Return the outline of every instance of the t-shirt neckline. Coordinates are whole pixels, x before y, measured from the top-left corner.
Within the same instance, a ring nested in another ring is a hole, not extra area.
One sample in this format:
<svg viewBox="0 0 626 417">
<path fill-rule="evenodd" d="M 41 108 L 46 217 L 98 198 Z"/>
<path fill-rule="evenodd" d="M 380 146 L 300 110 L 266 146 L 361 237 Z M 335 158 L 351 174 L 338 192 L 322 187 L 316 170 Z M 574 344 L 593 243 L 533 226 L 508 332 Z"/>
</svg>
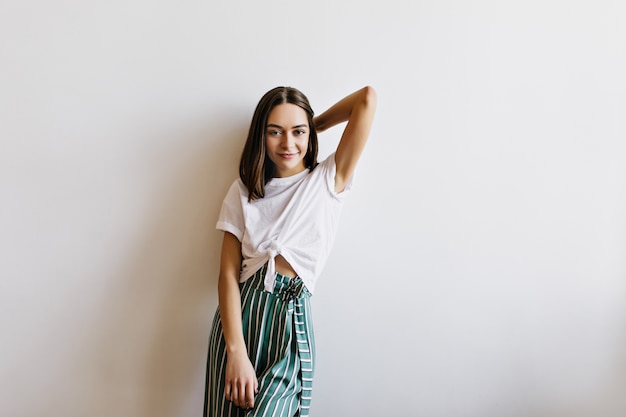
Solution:
<svg viewBox="0 0 626 417">
<path fill-rule="evenodd" d="M 270 180 L 265 186 L 286 186 L 291 185 L 303 178 L 306 174 L 310 172 L 308 168 L 305 168 L 304 170 L 296 174 L 286 177 L 275 177 Z"/>
</svg>

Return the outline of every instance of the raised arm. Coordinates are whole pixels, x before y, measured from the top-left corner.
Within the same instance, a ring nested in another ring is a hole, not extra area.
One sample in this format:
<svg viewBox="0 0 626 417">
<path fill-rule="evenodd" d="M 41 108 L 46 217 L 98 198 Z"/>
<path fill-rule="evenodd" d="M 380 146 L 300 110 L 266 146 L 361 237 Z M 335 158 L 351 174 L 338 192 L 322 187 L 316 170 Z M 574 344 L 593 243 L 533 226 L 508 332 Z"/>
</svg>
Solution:
<svg viewBox="0 0 626 417">
<path fill-rule="evenodd" d="M 368 138 L 376 109 L 377 97 L 374 87 L 366 86 L 340 100 L 314 119 L 315 127 L 319 133 L 340 123 L 348 122 L 344 130 L 336 151 L 335 160 L 337 169 L 335 179 L 335 191 L 340 192 L 344 190 L 346 185 L 353 174 Z"/>
</svg>

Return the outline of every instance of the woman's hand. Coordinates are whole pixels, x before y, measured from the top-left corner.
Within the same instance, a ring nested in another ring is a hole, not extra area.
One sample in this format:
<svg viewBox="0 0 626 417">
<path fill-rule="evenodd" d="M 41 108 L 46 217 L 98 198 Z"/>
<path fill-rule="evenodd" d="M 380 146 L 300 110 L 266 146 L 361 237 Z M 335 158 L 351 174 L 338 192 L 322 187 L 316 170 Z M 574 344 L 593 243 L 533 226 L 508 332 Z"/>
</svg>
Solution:
<svg viewBox="0 0 626 417">
<path fill-rule="evenodd" d="M 227 358 L 224 395 L 227 400 L 232 402 L 237 406 L 244 409 L 250 409 L 254 407 L 254 397 L 257 392 L 258 386 L 258 381 L 256 377 L 256 373 L 245 351 L 234 353 L 228 353 Z"/>
</svg>

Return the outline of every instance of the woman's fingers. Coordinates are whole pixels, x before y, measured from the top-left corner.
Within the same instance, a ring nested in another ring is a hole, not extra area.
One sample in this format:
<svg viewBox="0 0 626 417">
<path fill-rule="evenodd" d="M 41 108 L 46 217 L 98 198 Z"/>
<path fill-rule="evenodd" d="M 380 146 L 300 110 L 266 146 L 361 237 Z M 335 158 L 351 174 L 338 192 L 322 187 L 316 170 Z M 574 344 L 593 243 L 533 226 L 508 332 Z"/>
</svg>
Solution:
<svg viewBox="0 0 626 417">
<path fill-rule="evenodd" d="M 233 383 L 231 389 L 231 400 L 235 405 L 239 406 L 239 391 L 236 383 Z"/>
<path fill-rule="evenodd" d="M 254 407 L 255 381 L 248 380 L 245 384 L 242 380 L 238 388 L 238 400 L 236 403 L 237 406 L 244 409 L 250 409 Z"/>
<path fill-rule="evenodd" d="M 228 382 L 226 382 L 225 386 L 224 393 L 226 400 L 231 401 L 232 401 L 231 390 L 231 384 Z"/>
<path fill-rule="evenodd" d="M 238 407 L 245 409 L 250 409 L 254 407 L 254 398 L 256 391 L 256 381 L 248 381 L 247 384 L 242 381 L 232 382 L 231 384 L 226 384 L 224 392 L 226 400 L 230 401 Z"/>
<path fill-rule="evenodd" d="M 228 358 L 225 379 L 224 395 L 226 400 L 230 401 L 238 407 L 245 409 L 251 409 L 254 405 L 254 397 L 258 386 L 258 382 L 255 371 L 246 353 L 241 355 L 233 354 Z"/>
<path fill-rule="evenodd" d="M 256 381 L 249 381 L 246 387 L 244 399 L 245 401 L 245 406 L 242 408 L 250 409 L 254 407 L 254 396 L 256 392 L 256 387 L 255 389 Z"/>
<path fill-rule="evenodd" d="M 237 388 L 237 396 L 235 396 L 235 405 L 236 405 L 241 408 L 247 408 L 246 405 L 245 395 L 246 393 L 245 386 L 243 382 L 244 381 L 238 381 Z"/>
</svg>

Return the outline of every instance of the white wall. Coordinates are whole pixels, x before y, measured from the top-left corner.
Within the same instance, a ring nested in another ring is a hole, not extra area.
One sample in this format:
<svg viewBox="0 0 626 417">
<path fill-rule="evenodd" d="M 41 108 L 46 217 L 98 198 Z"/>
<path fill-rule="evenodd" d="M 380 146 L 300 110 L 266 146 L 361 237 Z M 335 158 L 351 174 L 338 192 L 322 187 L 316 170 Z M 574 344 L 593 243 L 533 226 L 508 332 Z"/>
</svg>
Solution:
<svg viewBox="0 0 626 417">
<path fill-rule="evenodd" d="M 612 417 L 626 414 L 626 245 L 626 48 L 625 4 L 620 1 L 319 1 L 228 2 L 120 0 L 94 1 L 3 0 L 0 11 L 0 415 L 8 417 L 55 416 L 125 417 L 201 415 L 207 337 L 217 299 L 215 288 L 220 234 L 213 229 L 223 194 L 236 175 L 238 158 L 254 105 L 267 89 L 284 84 L 302 88 L 318 111 L 366 83 L 377 87 L 379 108 L 370 144 L 359 168 L 356 186 L 346 206 L 336 246 L 313 299 L 319 356 L 313 416 L 544 417 Z M 322 136 L 324 156 L 337 144 L 338 128 Z"/>
</svg>

